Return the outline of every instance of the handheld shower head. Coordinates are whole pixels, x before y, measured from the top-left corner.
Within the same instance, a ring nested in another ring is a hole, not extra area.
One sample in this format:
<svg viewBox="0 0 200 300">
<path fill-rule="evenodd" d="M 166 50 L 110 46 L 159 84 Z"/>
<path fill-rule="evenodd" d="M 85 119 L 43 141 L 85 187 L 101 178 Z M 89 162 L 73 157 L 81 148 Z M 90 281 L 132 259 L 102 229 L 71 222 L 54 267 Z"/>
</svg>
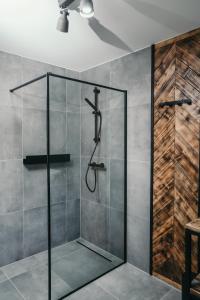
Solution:
<svg viewBox="0 0 200 300">
<path fill-rule="evenodd" d="M 85 102 L 86 101 L 88 105 L 92 107 L 92 110 L 93 108 L 96 113 L 97 111 L 97 107 L 93 104 L 91 102 L 88 98 L 85 98 Z"/>
</svg>

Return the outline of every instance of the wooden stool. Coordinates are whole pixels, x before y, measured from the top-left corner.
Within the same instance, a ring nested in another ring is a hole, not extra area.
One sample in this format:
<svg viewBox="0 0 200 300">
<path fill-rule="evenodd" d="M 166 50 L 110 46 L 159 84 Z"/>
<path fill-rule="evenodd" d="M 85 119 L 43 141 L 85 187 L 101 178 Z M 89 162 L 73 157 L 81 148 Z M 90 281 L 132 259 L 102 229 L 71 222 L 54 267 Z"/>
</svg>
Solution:
<svg viewBox="0 0 200 300">
<path fill-rule="evenodd" d="M 200 236 L 200 219 L 196 219 L 196 220 L 186 224 L 185 229 L 185 272 L 183 276 L 182 285 L 182 300 L 199 299 L 200 299 L 200 273 L 192 273 L 192 236 L 197 236 L 199 240 Z"/>
</svg>

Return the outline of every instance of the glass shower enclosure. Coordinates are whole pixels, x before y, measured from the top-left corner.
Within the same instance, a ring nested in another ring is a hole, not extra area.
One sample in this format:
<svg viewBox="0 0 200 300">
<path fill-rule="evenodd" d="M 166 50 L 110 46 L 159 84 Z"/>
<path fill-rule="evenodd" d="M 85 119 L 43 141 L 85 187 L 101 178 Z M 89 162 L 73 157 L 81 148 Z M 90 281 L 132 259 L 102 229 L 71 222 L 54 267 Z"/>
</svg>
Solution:
<svg viewBox="0 0 200 300">
<path fill-rule="evenodd" d="M 127 182 L 127 91 L 57 74 L 47 73 L 11 90 L 12 94 L 19 89 L 43 83 L 46 92 L 43 115 L 39 119 L 45 119 L 44 125 L 38 132 L 25 128 L 24 132 L 31 137 L 31 144 L 24 153 L 23 165 L 26 170 L 32 177 L 35 170 L 43 169 L 43 179 L 38 180 L 38 185 L 43 184 L 47 190 L 45 202 L 46 213 L 38 216 L 37 225 L 31 229 L 34 245 L 34 238 L 39 236 L 39 246 L 31 250 L 30 254 L 38 256 L 43 268 L 41 272 L 45 273 L 46 279 L 44 298 L 37 298 L 37 291 L 32 290 L 35 299 L 56 300 L 65 298 L 82 287 L 114 269 L 126 262 L 126 236 L 127 194 L 126 190 Z M 37 121 L 30 120 L 33 124 L 33 128 L 38 126 Z M 47 233 L 42 235 L 41 230 Z M 39 142 L 41 147 L 36 147 Z M 35 193 L 39 192 L 36 187 Z"/>
</svg>

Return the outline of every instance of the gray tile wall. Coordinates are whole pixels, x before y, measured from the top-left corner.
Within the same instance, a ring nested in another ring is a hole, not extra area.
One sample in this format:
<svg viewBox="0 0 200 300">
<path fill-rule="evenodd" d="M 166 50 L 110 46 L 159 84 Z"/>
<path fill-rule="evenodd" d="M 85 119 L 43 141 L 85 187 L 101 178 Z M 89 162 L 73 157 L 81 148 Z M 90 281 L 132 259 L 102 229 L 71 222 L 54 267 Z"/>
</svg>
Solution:
<svg viewBox="0 0 200 300">
<path fill-rule="evenodd" d="M 80 233 L 88 240 L 117 255 L 122 256 L 123 224 L 123 125 L 123 100 L 122 95 L 102 89 L 100 107 L 103 113 L 103 119 L 102 140 L 97 152 L 96 160 L 105 162 L 107 171 L 99 173 L 99 185 L 95 194 L 89 193 L 85 187 L 84 177 L 89 155 L 93 148 L 93 117 L 90 109 L 83 101 L 85 95 L 93 101 L 93 89 L 85 85 L 81 86 L 77 83 L 58 80 L 54 78 L 51 82 L 51 151 L 55 153 L 61 153 L 66 151 L 71 154 L 71 161 L 67 166 L 59 165 L 52 165 L 51 172 L 52 227 L 54 245 L 79 237 Z M 22 58 L 14 55 L 0 52 L 0 200 L 1 231 L 0 238 L 0 265 L 4 265 L 47 248 L 46 215 L 46 169 L 41 166 L 25 168 L 22 163 L 23 156 L 27 154 L 43 154 L 46 150 L 46 129 L 45 125 L 46 115 L 46 81 L 42 80 L 12 94 L 8 92 L 9 88 L 49 71 L 73 77 L 80 77 L 78 73 Z M 80 75 L 83 79 L 117 87 L 128 90 L 128 261 L 142 269 L 148 272 L 149 256 L 149 215 L 150 181 L 150 108 L 151 58 L 150 49 L 146 49 L 84 72 Z"/>
<path fill-rule="evenodd" d="M 24 166 L 22 160 L 25 155 L 46 154 L 46 80 L 41 80 L 18 91 L 13 94 L 9 94 L 9 89 L 15 86 L 47 72 L 51 72 L 72 77 L 79 76 L 78 73 L 5 53 L 0 51 L 0 172 L 0 221 L 1 225 L 0 236 L 0 266 L 8 264 L 22 258 L 47 249 L 47 198 L 46 167 L 41 165 L 28 167 Z M 51 166 L 51 191 L 52 213 L 52 245 L 54 246 L 75 238 L 80 235 L 80 141 L 80 90 L 73 84 L 53 77 L 50 81 L 50 99 L 51 153 L 64 153 L 69 152 L 72 156 L 72 161 L 69 166 L 61 164 Z"/>
<path fill-rule="evenodd" d="M 86 71 L 81 74 L 83 79 L 119 88 L 128 90 L 128 261 L 145 271 L 149 271 L 149 257 L 150 215 L 149 211 L 150 199 L 150 147 L 151 109 L 150 105 L 151 101 L 151 52 L 149 48 Z M 120 256 L 123 244 L 122 240 L 123 236 L 122 228 L 123 222 L 123 171 L 123 146 L 123 100 L 121 95 L 103 91 L 102 96 L 106 101 L 102 101 L 102 108 L 109 110 L 108 114 L 103 113 L 105 126 L 110 133 L 104 140 L 104 144 L 98 155 L 98 159 L 105 159 L 104 155 L 107 155 L 109 169 L 103 179 L 99 179 L 99 184 L 103 190 L 97 195 L 91 195 L 85 188 L 84 180 L 82 180 L 81 201 L 81 232 L 82 236 Z M 85 106 L 83 100 L 85 94 L 89 99 L 93 99 L 92 90 L 84 86 L 82 89 L 81 122 L 81 146 L 82 178 L 85 171 L 86 157 L 91 151 L 93 128 L 93 123 L 91 114 Z"/>
</svg>

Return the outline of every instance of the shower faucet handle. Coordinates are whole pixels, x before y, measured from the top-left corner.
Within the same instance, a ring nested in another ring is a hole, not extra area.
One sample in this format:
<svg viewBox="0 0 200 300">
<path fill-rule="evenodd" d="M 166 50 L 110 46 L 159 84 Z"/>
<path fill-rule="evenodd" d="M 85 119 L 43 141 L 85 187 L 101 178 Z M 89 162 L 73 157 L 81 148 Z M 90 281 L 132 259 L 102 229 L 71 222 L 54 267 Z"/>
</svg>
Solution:
<svg viewBox="0 0 200 300">
<path fill-rule="evenodd" d="M 88 165 L 88 166 L 94 168 L 94 169 L 105 170 L 106 168 L 105 169 L 105 164 L 103 163 L 99 163 L 93 162 L 89 164 Z"/>
</svg>

